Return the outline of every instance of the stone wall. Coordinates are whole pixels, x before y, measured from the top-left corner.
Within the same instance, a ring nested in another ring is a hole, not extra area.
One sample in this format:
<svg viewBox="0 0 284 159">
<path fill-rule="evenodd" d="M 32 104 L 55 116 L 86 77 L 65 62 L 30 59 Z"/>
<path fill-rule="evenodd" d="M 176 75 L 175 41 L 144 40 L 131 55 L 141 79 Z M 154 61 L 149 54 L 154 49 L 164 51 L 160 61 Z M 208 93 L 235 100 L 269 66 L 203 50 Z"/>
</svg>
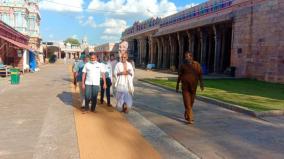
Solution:
<svg viewBox="0 0 284 159">
<path fill-rule="evenodd" d="M 259 3 L 251 5 L 254 7 L 245 7 L 235 12 L 233 23 L 233 37 L 232 44 L 231 61 L 231 65 L 237 67 L 236 73 L 237 77 L 242 77 L 255 78 L 259 80 L 263 80 L 271 82 L 275 82 L 284 83 L 284 54 L 283 56 L 284 48 L 284 20 L 283 16 L 284 4 L 283 0 L 266 0 Z M 254 0 L 255 3 L 261 0 Z"/>
</svg>

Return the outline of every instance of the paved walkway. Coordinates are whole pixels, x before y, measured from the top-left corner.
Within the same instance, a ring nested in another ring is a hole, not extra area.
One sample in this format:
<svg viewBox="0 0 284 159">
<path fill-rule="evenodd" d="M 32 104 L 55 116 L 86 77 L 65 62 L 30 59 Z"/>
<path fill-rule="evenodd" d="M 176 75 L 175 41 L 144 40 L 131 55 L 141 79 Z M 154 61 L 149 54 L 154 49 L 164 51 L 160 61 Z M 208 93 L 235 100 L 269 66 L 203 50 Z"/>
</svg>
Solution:
<svg viewBox="0 0 284 159">
<path fill-rule="evenodd" d="M 5 82 L 1 83 L 0 98 L 0 159 L 53 159 L 98 159 L 102 158 L 129 159 L 145 159 L 150 157 L 154 159 L 160 158 L 159 154 L 141 135 L 138 130 L 131 125 L 121 113 L 117 112 L 110 108 L 100 105 L 97 110 L 97 113 L 82 114 L 80 110 L 74 107 L 79 105 L 78 100 L 78 93 L 71 89 L 70 75 L 67 65 L 59 64 L 45 66 L 40 72 L 32 74 L 26 74 L 22 78 L 20 85 L 10 85 L 8 80 L 0 80 Z"/>
<path fill-rule="evenodd" d="M 148 159 L 149 157 L 152 159 L 159 159 L 160 157 L 159 153 L 141 136 L 140 132 L 129 123 L 122 113 L 116 111 L 114 108 L 106 106 L 105 104 L 98 104 L 95 112 L 90 112 L 86 114 L 83 114 L 80 108 L 79 95 L 78 88 L 76 92 L 76 90 L 72 86 L 73 98 L 73 106 L 75 106 L 74 113 L 80 153 L 80 158 L 83 159 Z"/>
<path fill-rule="evenodd" d="M 263 119 L 263 120 L 254 118 L 238 113 L 210 104 L 199 101 L 196 101 L 194 108 L 195 118 L 195 125 L 187 125 L 184 123 L 183 114 L 184 109 L 181 95 L 152 85 L 136 81 L 135 94 L 134 100 L 135 110 L 142 114 L 146 118 L 155 124 L 165 132 L 183 145 L 202 158 L 214 159 L 217 158 L 226 158 L 241 159 L 245 158 L 256 159 L 265 159 L 269 158 L 274 159 L 284 159 L 284 118 L 280 117 L 272 117 Z M 155 74 L 151 71 L 146 71 L 137 69 L 135 73 L 137 78 L 164 77 L 173 76 L 162 73 Z"/>
<path fill-rule="evenodd" d="M 73 107 L 68 104 L 73 101 L 70 95 L 70 84 L 69 86 L 67 67 L 63 65 L 59 69 L 56 65 L 51 65 L 34 74 L 30 73 L 21 77 L 21 84 L 12 86 L 8 83 L 1 83 L 0 102 L 0 159 L 49 159 L 62 158 L 75 159 L 79 158 L 79 154 L 73 114 Z"/>
</svg>

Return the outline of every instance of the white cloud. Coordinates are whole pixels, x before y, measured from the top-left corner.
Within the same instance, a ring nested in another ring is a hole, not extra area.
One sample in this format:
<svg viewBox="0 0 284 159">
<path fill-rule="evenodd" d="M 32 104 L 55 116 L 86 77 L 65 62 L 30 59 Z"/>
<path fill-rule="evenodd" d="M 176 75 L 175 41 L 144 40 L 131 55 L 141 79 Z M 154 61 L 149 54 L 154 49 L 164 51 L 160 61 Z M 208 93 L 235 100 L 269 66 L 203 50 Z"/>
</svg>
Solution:
<svg viewBox="0 0 284 159">
<path fill-rule="evenodd" d="M 101 39 L 109 41 L 118 41 L 120 38 L 121 34 L 127 27 L 127 22 L 125 20 L 117 19 L 106 19 L 104 23 L 98 25 L 97 27 L 102 28 L 104 28 L 104 30 L 102 34 Z"/>
<path fill-rule="evenodd" d="M 192 4 L 188 4 L 185 6 L 180 8 L 180 10 L 182 10 L 190 8 L 198 5 L 200 3 L 190 3 Z"/>
<path fill-rule="evenodd" d="M 97 25 L 96 24 L 94 20 L 94 17 L 93 16 L 89 16 L 87 19 L 87 21 L 81 25 L 88 26 L 92 26 L 90 27 L 96 28 Z"/>
<path fill-rule="evenodd" d="M 39 2 L 40 9 L 56 11 L 63 12 L 82 12 L 83 10 L 83 6 L 84 0 L 43 0 Z"/>
<path fill-rule="evenodd" d="M 104 23 L 98 25 L 98 27 L 105 28 L 104 32 L 102 33 L 109 35 L 120 35 L 127 27 L 127 22 L 125 20 L 117 19 L 106 19 Z"/>
<path fill-rule="evenodd" d="M 168 0 L 150 0 L 152 1 L 146 0 L 110 0 L 106 2 L 105 2 L 101 0 L 92 0 L 87 9 L 91 12 L 103 12 L 112 16 L 117 16 L 125 19 L 131 17 L 135 18 L 140 17 L 146 17 L 159 16 L 163 17 L 177 12 L 177 8 L 176 5 Z"/>
<path fill-rule="evenodd" d="M 102 34 L 101 39 L 107 42 L 114 42 L 119 40 L 119 37 L 117 36 L 107 35 L 103 35 Z"/>
<path fill-rule="evenodd" d="M 79 37 L 75 34 L 71 36 L 73 39 L 77 39 Z"/>
</svg>

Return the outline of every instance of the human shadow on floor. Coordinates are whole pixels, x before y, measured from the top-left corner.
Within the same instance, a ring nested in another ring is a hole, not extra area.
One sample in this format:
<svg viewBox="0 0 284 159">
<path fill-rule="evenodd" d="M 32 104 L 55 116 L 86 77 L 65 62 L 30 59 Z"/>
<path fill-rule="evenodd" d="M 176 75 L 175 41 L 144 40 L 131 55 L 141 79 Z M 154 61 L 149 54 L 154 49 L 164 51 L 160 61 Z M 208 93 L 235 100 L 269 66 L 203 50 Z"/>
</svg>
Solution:
<svg viewBox="0 0 284 159">
<path fill-rule="evenodd" d="M 73 83 L 73 79 L 69 78 L 63 78 L 64 81 L 71 82 Z"/>
<path fill-rule="evenodd" d="M 171 119 L 181 123 L 188 124 L 188 122 L 181 117 L 183 117 L 181 113 L 181 115 L 168 112 L 157 109 L 156 109 L 153 107 L 146 105 L 143 104 L 142 106 L 141 103 L 134 102 L 134 104 L 136 107 L 136 109 L 141 109 L 143 111 L 148 111 L 153 113 L 158 114 Z"/>
<path fill-rule="evenodd" d="M 73 97 L 72 99 L 73 94 L 74 93 L 70 92 L 63 91 L 63 92 L 57 95 L 57 96 L 65 105 L 69 106 L 73 106 Z"/>
</svg>

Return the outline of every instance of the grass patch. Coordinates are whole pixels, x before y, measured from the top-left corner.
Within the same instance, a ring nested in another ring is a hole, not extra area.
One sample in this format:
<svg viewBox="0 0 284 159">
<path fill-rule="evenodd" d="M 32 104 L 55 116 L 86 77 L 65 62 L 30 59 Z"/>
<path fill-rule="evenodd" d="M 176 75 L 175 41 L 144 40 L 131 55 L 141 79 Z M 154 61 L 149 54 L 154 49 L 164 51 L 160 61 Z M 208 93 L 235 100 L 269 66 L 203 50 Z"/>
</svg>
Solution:
<svg viewBox="0 0 284 159">
<path fill-rule="evenodd" d="M 260 111 L 279 110 L 284 110 L 284 84 L 277 84 L 259 81 L 246 79 L 209 79 L 204 81 L 205 89 L 202 93 L 199 88 L 197 92 L 198 95 L 212 98 L 234 104 L 249 108 L 249 109 L 260 112 Z M 175 89 L 176 87 L 176 80 L 146 79 L 148 81 L 160 85 Z"/>
</svg>

